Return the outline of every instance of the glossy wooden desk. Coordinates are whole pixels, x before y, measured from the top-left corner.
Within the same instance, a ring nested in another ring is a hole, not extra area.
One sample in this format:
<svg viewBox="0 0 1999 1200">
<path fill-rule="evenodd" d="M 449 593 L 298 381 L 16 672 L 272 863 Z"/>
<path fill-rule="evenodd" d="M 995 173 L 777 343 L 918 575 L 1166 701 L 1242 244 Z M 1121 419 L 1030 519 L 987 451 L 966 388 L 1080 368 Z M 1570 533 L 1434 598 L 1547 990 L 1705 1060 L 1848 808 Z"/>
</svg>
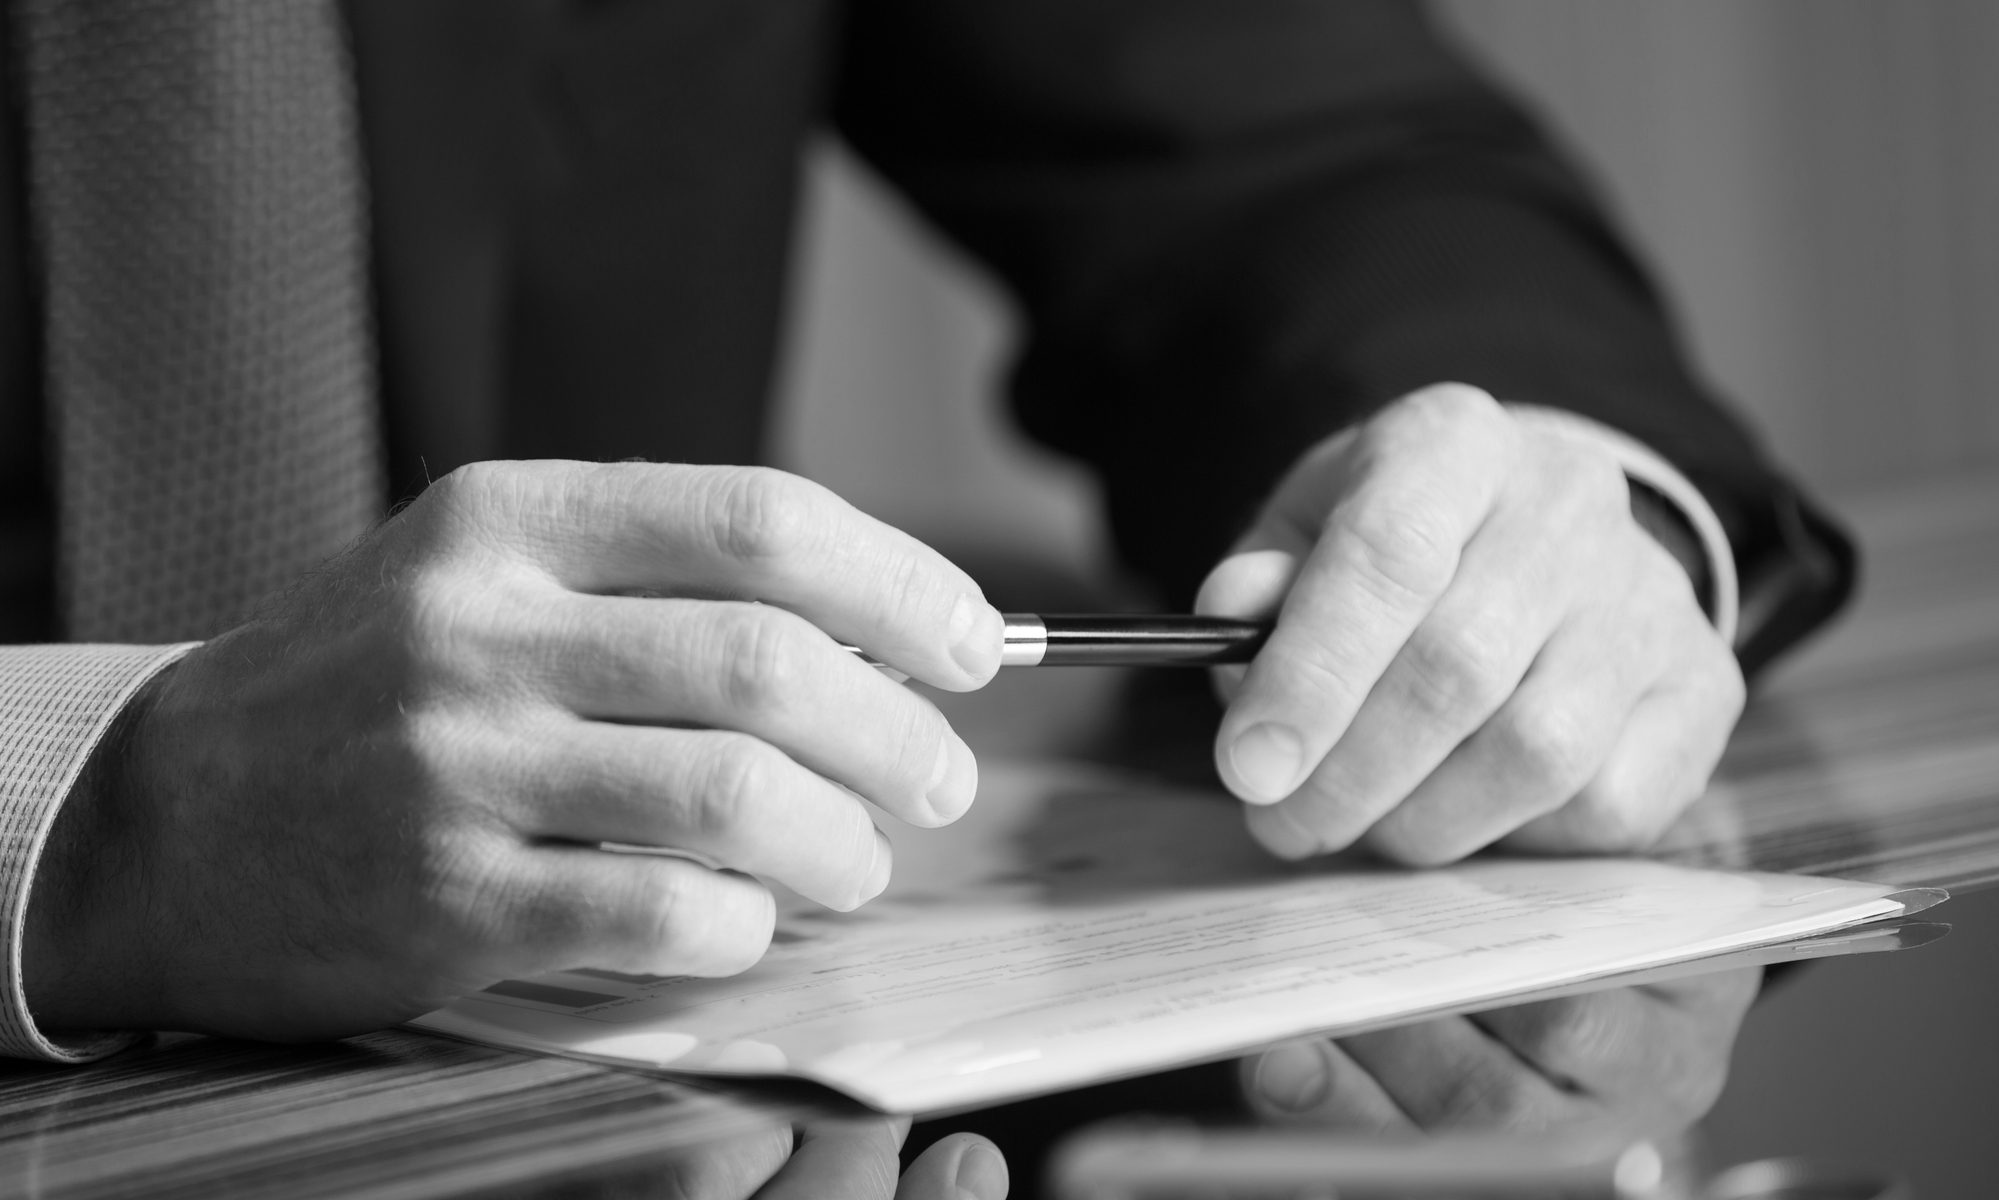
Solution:
<svg viewBox="0 0 1999 1200">
<path fill-rule="evenodd" d="M 39 1197 L 369 1196 L 541 1195 L 559 1187 L 579 1194 L 673 1195 L 667 1184 L 677 1171 L 695 1171 L 703 1148 L 725 1155 L 730 1144 L 816 1112 L 852 1113 L 848 1106 L 712 1093 L 655 1078 L 556 1059 L 537 1058 L 391 1031 L 319 1047 L 274 1047 L 178 1035 L 89 1068 L 13 1067 L 0 1080 L 0 1195 Z M 625 1184 L 635 1176 L 660 1186 L 634 1191 Z"/>
<path fill-rule="evenodd" d="M 1866 549 L 1860 599 L 1847 619 L 1765 682 L 1732 742 L 1709 804 L 1724 804 L 1739 816 L 1746 856 L 1760 866 L 1965 889 L 1999 880 L 1999 473 L 1945 480 L 1859 499 L 1844 507 Z"/>
<path fill-rule="evenodd" d="M 87 1069 L 0 1066 L 0 1196 L 371 1196 L 601 1194 L 592 1181 L 619 1179 L 618 1194 L 669 1194 L 670 1174 L 711 1147 L 825 1108 L 807 1095 L 717 1093 L 633 1074 L 389 1033 L 316 1048 L 273 1048 L 181 1038 Z M 1862 604 L 1838 630 L 1772 679 L 1743 723 L 1710 804 L 1742 838 L 1731 852 L 1768 866 L 1962 885 L 1999 877 L 1999 658 L 1999 476 L 1944 481 L 1850 505 L 1870 557 Z M 1014 671 L 983 695 L 956 702 L 951 715 L 983 755 L 1082 754 L 1120 740 L 1115 678 L 1090 672 Z M 1153 737 L 1149 750 L 1197 770 L 1205 742 Z M 633 1193 L 634 1176 L 652 1185 Z"/>
</svg>

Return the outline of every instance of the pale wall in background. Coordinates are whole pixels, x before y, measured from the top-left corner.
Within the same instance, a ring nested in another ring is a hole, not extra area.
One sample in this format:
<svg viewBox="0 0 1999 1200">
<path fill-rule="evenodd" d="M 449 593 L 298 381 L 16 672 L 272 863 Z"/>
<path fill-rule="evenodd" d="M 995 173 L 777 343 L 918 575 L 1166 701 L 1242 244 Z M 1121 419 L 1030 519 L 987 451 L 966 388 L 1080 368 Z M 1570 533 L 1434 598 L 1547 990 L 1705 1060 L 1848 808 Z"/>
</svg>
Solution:
<svg viewBox="0 0 1999 1200">
<path fill-rule="evenodd" d="M 1446 15 L 1581 148 L 1674 292 L 1700 359 L 1803 479 L 1834 494 L 1999 460 L 1999 3 L 1962 0 L 1445 0 Z M 828 482 L 866 508 L 937 540 L 1038 553 L 1079 575 L 1103 561 L 1089 483 L 1071 467 L 1032 450 L 1009 428 L 993 395 L 1013 334 L 1000 300 L 974 274 L 931 242 L 836 149 L 816 162 L 775 459 Z M 1996 1156 L 1982 1136 L 1999 1053 L 1999 894 L 1958 902 L 1958 933 L 1912 962 L 1858 961 L 1811 971 L 1761 1004 L 1748 1029 L 1734 1084 L 1716 1114 L 1716 1148 L 1729 1155 L 1798 1152 L 1914 1167 L 1926 1198 L 1991 1195 Z"/>
<path fill-rule="evenodd" d="M 1999 57 L 1999 5 L 1951 0 L 1624 0 L 1444 0 L 1448 14 L 1519 89 L 1535 96 L 1595 165 L 1679 300 L 1701 360 L 1766 430 L 1784 458 L 1815 483 L 1845 488 L 1999 460 Z"/>
</svg>

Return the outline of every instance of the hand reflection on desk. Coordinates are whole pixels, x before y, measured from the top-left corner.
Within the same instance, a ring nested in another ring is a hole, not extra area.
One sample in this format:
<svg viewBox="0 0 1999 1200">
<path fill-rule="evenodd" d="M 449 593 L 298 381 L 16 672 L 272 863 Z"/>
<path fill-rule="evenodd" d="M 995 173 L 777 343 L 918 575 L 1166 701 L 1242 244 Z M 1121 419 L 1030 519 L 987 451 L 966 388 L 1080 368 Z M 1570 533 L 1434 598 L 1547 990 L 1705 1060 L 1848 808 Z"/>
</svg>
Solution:
<svg viewBox="0 0 1999 1200">
<path fill-rule="evenodd" d="M 1007 1166 L 989 1141 L 971 1134 L 952 1135 L 930 1146 L 898 1177 L 898 1155 L 910 1126 L 906 1119 L 828 1119 L 796 1127 L 783 1125 L 690 1149 L 669 1162 L 556 1185 L 538 1185 L 509 1195 L 544 1200 L 780 1200 L 1002 1200 L 1008 1193 Z"/>
<path fill-rule="evenodd" d="M 1760 982 L 1760 971 L 1746 970 L 1552 1000 L 1340 1038 L 1295 1041 L 1242 1061 L 1238 1070 L 1245 1100 L 1259 1118 L 1283 1124 L 1321 1126 L 1348 1132 L 1492 1129 L 1536 1131 L 1601 1121 L 1678 1131 L 1701 1117 L 1716 1100 L 1725 1081 L 1733 1042 Z"/>
<path fill-rule="evenodd" d="M 1707 1113 L 1723 1087 L 1734 1041 L 1760 985 L 1761 971 L 1748 969 L 1532 1003 L 1339 1038 L 1302 1039 L 1232 1063 L 1216 1063 L 1115 1082 L 954 1117 L 943 1128 L 972 1128 L 993 1138 L 1009 1159 L 1021 1200 L 1048 1194 L 1034 1190 L 1048 1156 L 1065 1135 L 1115 1115 L 1230 1126 L 1248 1119 L 1266 1127 L 1323 1130 L 1329 1135 L 1495 1132 L 1563 1132 L 1607 1125 L 1640 1129 L 1653 1138 L 1685 1131 Z"/>
</svg>

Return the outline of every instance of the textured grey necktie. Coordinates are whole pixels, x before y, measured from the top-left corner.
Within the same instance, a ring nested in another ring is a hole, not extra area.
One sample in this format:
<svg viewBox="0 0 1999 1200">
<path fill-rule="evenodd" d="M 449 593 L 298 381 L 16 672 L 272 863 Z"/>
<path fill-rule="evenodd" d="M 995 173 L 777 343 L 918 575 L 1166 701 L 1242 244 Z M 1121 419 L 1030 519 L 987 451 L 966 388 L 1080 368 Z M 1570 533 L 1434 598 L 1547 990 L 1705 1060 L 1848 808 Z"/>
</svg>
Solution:
<svg viewBox="0 0 1999 1200">
<path fill-rule="evenodd" d="M 207 636 L 238 620 L 261 598 L 338 549 L 379 517 L 384 492 L 367 314 L 365 212 L 351 84 L 336 0 L 15 0 L 17 40 L 26 70 L 31 200 L 45 273 L 46 381 L 59 468 L 61 601 L 72 640 L 159 642 Z"/>
</svg>

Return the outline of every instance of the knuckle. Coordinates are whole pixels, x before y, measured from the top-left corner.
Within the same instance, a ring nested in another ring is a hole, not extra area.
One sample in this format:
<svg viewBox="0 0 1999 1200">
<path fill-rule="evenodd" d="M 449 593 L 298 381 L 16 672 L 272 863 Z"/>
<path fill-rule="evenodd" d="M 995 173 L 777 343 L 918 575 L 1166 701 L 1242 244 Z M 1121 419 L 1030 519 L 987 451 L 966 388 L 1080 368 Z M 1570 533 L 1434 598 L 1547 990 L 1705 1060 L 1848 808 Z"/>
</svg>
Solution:
<svg viewBox="0 0 1999 1200">
<path fill-rule="evenodd" d="M 433 693 L 456 685 L 475 686 L 492 698 L 525 699 L 534 695 L 550 669 L 544 637 L 538 636 L 547 616 L 544 603 L 523 580 L 502 575 L 471 579 L 456 571 L 424 571 L 407 578 L 391 602 L 383 606 L 388 633 L 410 686 Z"/>
<path fill-rule="evenodd" d="M 713 500 L 712 526 L 719 550 L 727 557 L 744 563 L 762 563 L 790 558 L 811 545 L 816 498 L 811 485 L 801 478 L 768 467 L 730 468 L 718 473 Z"/>
<path fill-rule="evenodd" d="M 1522 1021 L 1509 1032 L 1509 1038 L 1529 1060 L 1542 1064 L 1563 1083 L 1575 1083 L 1592 1064 L 1612 1063 L 1628 1051 L 1624 1029 L 1614 1020 L 1612 1007 L 1596 1001 L 1597 997 L 1583 997 L 1533 1006 L 1521 1012 Z"/>
<path fill-rule="evenodd" d="M 1465 1127 L 1523 1129 L 1536 1127 L 1542 1118 L 1525 1069 L 1482 1064 L 1467 1066 L 1444 1083 L 1435 1105 L 1434 1124 L 1443 1127 Z"/>
<path fill-rule="evenodd" d="M 634 939 L 649 951 L 670 960 L 687 954 L 692 934 L 703 924 L 698 897 L 693 893 L 694 871 L 667 869 L 646 872 L 636 890 L 638 894 L 630 900 Z"/>
<path fill-rule="evenodd" d="M 1629 483 L 1621 466 L 1601 448 L 1565 438 L 1557 438 L 1547 448 L 1551 478 L 1558 482 L 1561 494 L 1604 508 L 1622 517 L 1629 515 Z"/>
<path fill-rule="evenodd" d="M 898 705 L 903 711 L 894 720 L 896 727 L 890 743 L 893 747 L 890 771 L 892 789 L 918 797 L 927 793 L 940 757 L 946 753 L 944 722 L 940 715 L 922 705 Z"/>
<path fill-rule="evenodd" d="M 488 494 L 494 490 L 505 469 L 498 464 L 481 460 L 461 465 L 428 485 L 424 492 L 427 502 L 451 506 L 462 506 L 477 497 Z"/>
<path fill-rule="evenodd" d="M 1591 780 L 1602 749 L 1594 725 L 1569 705 L 1546 703 L 1537 705 L 1523 705 L 1501 726 L 1506 755 L 1521 778 L 1535 791 L 1563 799 L 1576 795 Z"/>
<path fill-rule="evenodd" d="M 493 514 L 517 515 L 527 504 L 529 489 L 538 474 L 526 464 L 500 461 L 476 461 L 462 465 L 425 487 L 420 506 L 427 511 L 447 513 L 454 519 L 489 517 Z"/>
<path fill-rule="evenodd" d="M 1611 539 L 1628 538 L 1637 544 L 1656 550 L 1672 573 L 1658 580 L 1659 590 L 1649 594 L 1656 596 L 1691 595 L 1691 581 L 1669 552 L 1643 531 L 1631 514 L 1628 485 L 1623 474 L 1616 466 L 1587 457 L 1565 471 L 1562 481 L 1555 490 L 1550 512 L 1543 517 L 1549 528 L 1578 530 L 1595 545 L 1611 545 Z"/>
<path fill-rule="evenodd" d="M 690 834 L 704 839 L 704 844 L 724 844 L 736 833 L 747 811 L 782 787 L 781 754 L 754 737 L 738 734 L 718 735 L 703 783 L 686 801 L 682 818 Z"/>
<path fill-rule="evenodd" d="M 507 914 L 508 938 L 517 950 L 525 953 L 538 966 L 578 945 L 587 945 L 597 936 L 600 914 L 584 898 L 565 889 L 549 886 L 527 890 L 523 895 L 510 896 L 500 901 L 496 909 Z"/>
<path fill-rule="evenodd" d="M 781 610 L 757 605 L 719 606 L 716 654 L 721 666 L 719 679 L 723 702 L 734 711 L 768 713 L 787 705 L 797 696 L 805 651 L 793 618 Z"/>
<path fill-rule="evenodd" d="M 1364 505 L 1341 520 L 1339 529 L 1346 558 L 1362 576 L 1396 600 L 1427 600 L 1441 593 L 1455 574 L 1459 549 L 1445 528 L 1439 513 L 1407 501 L 1399 503 L 1380 502 Z"/>
<path fill-rule="evenodd" d="M 1504 699 L 1513 681 L 1514 653 L 1509 636 L 1495 623 L 1475 621 L 1432 622 L 1418 629 L 1408 644 L 1408 663 L 1412 699 L 1427 715 L 1446 718 L 1488 713 Z"/>
<path fill-rule="evenodd" d="M 483 831 L 469 834 L 455 827 L 447 834 L 437 831 L 422 840 L 418 863 L 412 868 L 421 910 L 441 917 L 451 942 L 480 957 L 521 943 L 520 929 L 532 930 L 545 923 L 537 919 L 543 898 L 533 895 L 524 902 L 509 865 L 513 846 L 504 838 Z"/>
<path fill-rule="evenodd" d="M 942 630 L 950 605 L 946 592 L 932 567 L 915 554 L 896 552 L 886 556 L 880 567 L 876 593 L 885 601 L 885 614 L 890 623 L 899 628 Z"/>
<path fill-rule="evenodd" d="M 669 869 L 647 873 L 635 906 L 635 935 L 649 964 L 671 973 L 688 969 L 707 976 L 735 975 L 755 965 L 768 949 L 775 931 L 775 904 L 768 890 L 748 880 L 727 880 L 725 888 L 755 888 L 753 909 L 748 898 L 726 891 L 717 896 L 713 877 L 698 869 Z"/>
<path fill-rule="evenodd" d="M 636 952 L 655 962 L 670 963 L 684 955 L 694 918 L 690 911 L 695 905 L 689 893 L 687 874 L 672 869 L 646 873 L 625 902 L 629 937 Z"/>
<path fill-rule="evenodd" d="M 443 573 L 423 572 L 408 581 L 400 592 L 398 607 L 404 647 L 413 659 L 432 660 L 450 657 L 451 651 L 478 623 L 476 590 L 460 587 L 455 578 Z"/>
<path fill-rule="evenodd" d="M 1311 712 L 1349 714 L 1356 711 L 1365 698 L 1367 684 L 1354 682 L 1355 673 L 1338 660 L 1337 656 L 1324 646 L 1308 643 L 1294 648 L 1282 658 L 1281 694 L 1293 702 L 1311 705 Z"/>
<path fill-rule="evenodd" d="M 1466 422 L 1488 423 L 1503 420 L 1504 409 L 1491 394 L 1475 386 L 1457 382 L 1440 382 L 1413 393 L 1403 402 L 1417 415 L 1440 424 L 1454 425 Z"/>
<path fill-rule="evenodd" d="M 1655 796 L 1647 794 L 1637 785 L 1621 781 L 1607 781 L 1589 786 L 1570 806 L 1564 817 L 1575 849 L 1590 852 L 1623 853 L 1642 849 L 1656 839 L 1662 823 L 1653 816 L 1662 807 Z"/>
</svg>

